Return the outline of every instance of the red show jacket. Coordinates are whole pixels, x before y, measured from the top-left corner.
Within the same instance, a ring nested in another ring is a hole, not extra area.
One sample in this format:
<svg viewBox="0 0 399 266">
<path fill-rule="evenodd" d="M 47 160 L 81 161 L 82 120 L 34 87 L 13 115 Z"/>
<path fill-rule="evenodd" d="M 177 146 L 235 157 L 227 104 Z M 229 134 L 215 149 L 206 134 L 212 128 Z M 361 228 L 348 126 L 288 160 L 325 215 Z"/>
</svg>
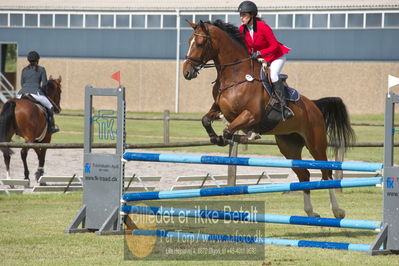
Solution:
<svg viewBox="0 0 399 266">
<path fill-rule="evenodd" d="M 254 25 L 253 40 L 249 32 L 246 28 L 244 24 L 240 26 L 240 33 L 244 35 L 245 44 L 248 49 L 248 53 L 253 52 L 260 51 L 262 58 L 266 61 L 270 63 L 279 58 L 290 51 L 291 49 L 278 42 L 274 35 L 272 30 L 265 22 L 261 21 L 255 21 L 256 25 Z"/>
</svg>

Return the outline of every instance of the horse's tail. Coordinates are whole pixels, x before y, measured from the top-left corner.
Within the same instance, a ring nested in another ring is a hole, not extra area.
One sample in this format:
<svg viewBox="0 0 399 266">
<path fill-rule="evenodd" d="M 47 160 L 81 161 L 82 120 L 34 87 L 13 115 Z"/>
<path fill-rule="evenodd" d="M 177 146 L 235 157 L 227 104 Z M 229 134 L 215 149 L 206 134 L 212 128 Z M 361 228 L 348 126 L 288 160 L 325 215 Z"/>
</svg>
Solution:
<svg viewBox="0 0 399 266">
<path fill-rule="evenodd" d="M 0 142 L 7 142 L 11 140 L 9 139 L 8 138 L 9 134 L 8 133 L 12 126 L 13 128 L 15 121 L 14 123 L 15 118 L 14 114 L 15 106 L 16 106 L 15 102 L 9 101 L 4 105 L 0 114 Z M 11 149 L 7 148 L 1 148 L 2 152 L 7 155 L 11 155 L 12 153 Z"/>
<path fill-rule="evenodd" d="M 356 138 L 355 133 L 353 129 L 350 124 L 350 121 L 347 109 L 341 98 L 337 97 L 327 97 L 312 101 L 315 103 L 322 113 L 326 124 L 326 128 L 329 142 L 329 145 L 333 146 L 335 152 L 341 147 L 347 148 L 355 142 Z"/>
</svg>

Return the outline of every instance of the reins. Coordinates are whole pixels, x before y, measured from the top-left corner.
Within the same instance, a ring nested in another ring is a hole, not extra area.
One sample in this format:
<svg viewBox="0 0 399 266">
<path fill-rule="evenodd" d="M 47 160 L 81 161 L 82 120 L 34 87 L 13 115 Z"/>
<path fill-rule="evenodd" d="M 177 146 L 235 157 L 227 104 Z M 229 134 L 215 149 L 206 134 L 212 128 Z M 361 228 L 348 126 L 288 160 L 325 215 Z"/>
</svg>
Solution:
<svg viewBox="0 0 399 266">
<path fill-rule="evenodd" d="M 206 64 L 202 66 L 202 68 L 206 68 L 219 67 L 223 67 L 236 65 L 247 61 L 252 59 L 250 58 L 250 56 L 249 58 L 246 58 L 235 62 L 222 64 Z"/>
</svg>

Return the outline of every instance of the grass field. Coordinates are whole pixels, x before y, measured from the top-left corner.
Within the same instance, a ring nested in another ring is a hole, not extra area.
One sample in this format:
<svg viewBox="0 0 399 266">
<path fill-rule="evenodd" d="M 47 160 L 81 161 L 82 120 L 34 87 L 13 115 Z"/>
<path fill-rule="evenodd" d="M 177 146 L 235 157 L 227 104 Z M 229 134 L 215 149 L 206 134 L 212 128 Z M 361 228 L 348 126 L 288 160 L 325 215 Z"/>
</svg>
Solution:
<svg viewBox="0 0 399 266">
<path fill-rule="evenodd" d="M 0 239 L 0 256 L 2 265 L 120 265 L 131 264 L 133 261 L 125 261 L 123 255 L 124 248 L 123 236 L 99 236 L 92 234 L 79 234 L 67 235 L 62 232 L 67 227 L 81 205 L 82 193 L 71 193 L 69 194 L 52 194 L 0 196 L 0 226 L 1 230 Z M 398 256 L 380 256 L 370 257 L 361 252 L 318 249 L 314 248 L 296 248 L 280 246 L 265 246 L 266 259 L 259 261 L 244 262 L 245 265 L 399 265 Z M 292 239 L 357 243 L 370 244 L 377 235 L 375 231 L 319 227 L 289 225 L 267 224 L 265 228 L 266 237 Z M 380 210 L 382 201 L 380 188 L 351 188 L 338 195 L 338 199 L 342 207 L 346 210 L 347 218 L 355 219 L 381 220 Z M 257 201 L 264 202 L 266 213 L 293 215 L 303 215 L 302 204 L 302 193 L 296 192 L 285 194 L 277 193 L 262 195 L 231 196 L 212 198 L 204 198 L 202 202 L 212 204 L 215 200 L 232 201 Z M 137 265 L 220 265 L 243 264 L 239 261 L 180 261 L 166 260 L 162 261 L 133 262 Z M 315 210 L 325 217 L 331 217 L 327 191 L 312 191 Z M 204 229 L 212 233 L 212 226 Z M 242 225 L 249 228 L 251 225 Z M 191 200 L 182 200 L 187 202 Z"/>
</svg>

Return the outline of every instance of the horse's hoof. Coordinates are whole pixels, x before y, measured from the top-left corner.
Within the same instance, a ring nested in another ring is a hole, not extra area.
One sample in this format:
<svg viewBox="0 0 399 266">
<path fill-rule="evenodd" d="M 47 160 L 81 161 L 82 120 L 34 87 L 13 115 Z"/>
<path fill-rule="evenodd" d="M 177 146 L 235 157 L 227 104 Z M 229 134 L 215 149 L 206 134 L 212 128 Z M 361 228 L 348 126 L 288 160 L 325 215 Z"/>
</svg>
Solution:
<svg viewBox="0 0 399 266">
<path fill-rule="evenodd" d="M 309 216 L 307 217 L 320 217 L 320 215 L 318 213 L 314 212 L 310 212 L 306 214 Z"/>
<path fill-rule="evenodd" d="M 213 144 L 217 144 L 218 142 L 218 138 L 216 135 L 215 137 L 211 137 L 210 140 L 211 143 Z"/>
<path fill-rule="evenodd" d="M 228 143 L 228 141 L 224 138 L 221 136 L 210 137 L 210 142 L 213 144 L 215 144 L 219 146 L 226 146 Z"/>
<path fill-rule="evenodd" d="M 338 209 L 334 209 L 332 210 L 335 217 L 335 218 L 340 219 L 346 218 L 345 217 L 345 211 L 343 209 L 337 208 Z"/>
<path fill-rule="evenodd" d="M 39 171 L 38 170 L 35 174 L 36 181 L 39 182 L 40 177 L 43 175 L 43 172 Z"/>
</svg>

